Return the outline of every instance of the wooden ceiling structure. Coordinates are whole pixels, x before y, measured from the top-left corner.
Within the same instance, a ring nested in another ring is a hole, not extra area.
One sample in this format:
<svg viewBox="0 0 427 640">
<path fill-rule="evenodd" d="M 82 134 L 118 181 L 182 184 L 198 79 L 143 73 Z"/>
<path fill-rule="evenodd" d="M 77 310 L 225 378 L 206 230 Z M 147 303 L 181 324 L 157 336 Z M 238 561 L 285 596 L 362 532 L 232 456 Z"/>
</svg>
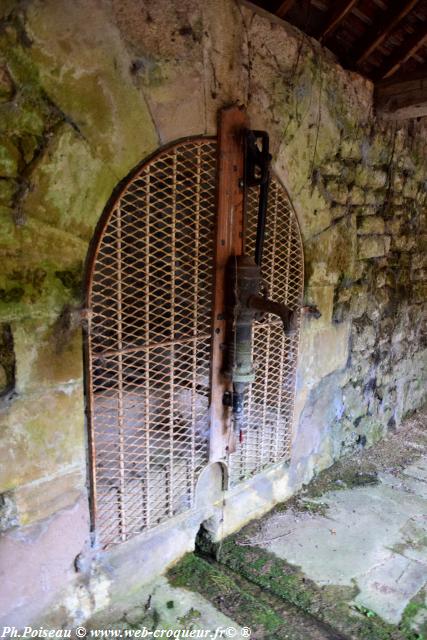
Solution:
<svg viewBox="0 0 427 640">
<path fill-rule="evenodd" d="M 295 26 L 309 36 L 314 38 L 334 53 L 344 68 L 359 72 L 375 83 L 377 111 L 384 116 L 398 119 L 427 116 L 427 0 L 252 0 L 254 4 Z"/>
</svg>

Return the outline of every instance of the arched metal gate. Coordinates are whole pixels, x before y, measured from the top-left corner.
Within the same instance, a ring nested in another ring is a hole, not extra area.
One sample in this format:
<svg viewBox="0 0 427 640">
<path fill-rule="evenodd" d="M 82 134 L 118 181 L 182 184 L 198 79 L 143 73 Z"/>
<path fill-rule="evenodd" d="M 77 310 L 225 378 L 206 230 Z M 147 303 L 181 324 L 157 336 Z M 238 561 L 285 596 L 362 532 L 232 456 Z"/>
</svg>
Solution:
<svg viewBox="0 0 427 640">
<path fill-rule="evenodd" d="M 87 371 L 93 510 L 97 535 L 104 548 L 122 542 L 192 507 L 197 478 L 209 459 L 209 396 L 214 236 L 216 212 L 216 139 L 202 138 L 179 142 L 157 153 L 133 173 L 110 203 L 101 220 L 89 263 L 88 294 Z M 237 482 L 289 456 L 298 335 L 285 339 L 278 320 L 269 317 L 254 326 L 254 357 L 257 375 L 245 402 L 245 439 L 229 459 L 231 482 Z M 303 282 L 302 246 L 297 223 L 287 195 L 277 179 L 272 181 L 262 272 L 276 298 L 296 309 L 301 303 Z M 255 188 L 248 196 L 247 245 L 255 243 L 257 209 Z"/>
</svg>

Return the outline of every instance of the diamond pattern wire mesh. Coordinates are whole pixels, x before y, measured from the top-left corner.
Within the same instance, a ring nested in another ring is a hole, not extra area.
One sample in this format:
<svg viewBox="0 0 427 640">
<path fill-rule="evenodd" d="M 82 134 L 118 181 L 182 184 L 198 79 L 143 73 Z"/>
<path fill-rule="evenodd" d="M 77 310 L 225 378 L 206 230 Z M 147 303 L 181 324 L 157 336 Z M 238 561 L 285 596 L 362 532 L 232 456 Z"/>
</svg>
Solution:
<svg viewBox="0 0 427 640">
<path fill-rule="evenodd" d="M 295 378 L 298 350 L 299 330 L 291 337 L 284 337 L 281 321 L 273 315 L 267 315 L 263 320 L 254 323 L 253 350 L 256 378 L 246 394 L 244 407 L 243 430 L 243 442 L 230 457 L 230 483 L 234 485 L 277 462 L 289 459 L 291 446 Z M 297 222 L 286 193 L 277 180 L 273 177 L 270 189 L 262 268 L 262 274 L 269 287 L 269 295 L 273 300 L 283 302 L 293 309 L 300 307 L 303 294 L 303 258 L 302 245 Z M 247 210 L 246 253 L 254 255 L 257 223 L 258 189 L 251 189 L 248 195 Z"/>
<path fill-rule="evenodd" d="M 197 477 L 208 461 L 208 413 L 216 170 L 216 142 L 210 139 L 186 141 L 159 153 L 136 173 L 113 205 L 98 240 L 89 288 L 88 357 L 96 532 L 102 546 L 109 548 L 192 507 Z M 298 337 L 284 338 L 280 322 L 269 315 L 254 327 L 254 355 L 257 375 L 245 401 L 245 441 L 231 457 L 231 480 L 234 484 L 289 456 Z M 278 182 L 273 178 L 270 193 L 262 273 L 270 287 L 270 296 L 295 308 L 300 304 L 303 286 L 303 256 L 298 227 L 287 196 Z M 257 216 L 257 189 L 252 189 L 248 199 L 247 253 L 254 253 Z"/>
<path fill-rule="evenodd" d="M 160 153 L 137 172 L 113 205 L 98 242 L 89 291 L 91 313 L 88 332 L 92 443 L 96 532 L 104 548 L 124 541 L 144 530 L 151 528 L 192 506 L 197 477 L 208 460 L 208 410 L 214 226 L 215 219 L 216 143 L 208 138 L 181 143 Z"/>
</svg>

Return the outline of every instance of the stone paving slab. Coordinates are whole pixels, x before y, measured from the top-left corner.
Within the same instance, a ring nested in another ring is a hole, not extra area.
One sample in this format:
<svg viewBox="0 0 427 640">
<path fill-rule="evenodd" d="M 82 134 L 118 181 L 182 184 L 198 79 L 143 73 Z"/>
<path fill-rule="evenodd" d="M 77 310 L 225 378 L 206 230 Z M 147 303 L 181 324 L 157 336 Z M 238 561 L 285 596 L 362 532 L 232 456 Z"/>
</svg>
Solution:
<svg viewBox="0 0 427 640">
<path fill-rule="evenodd" d="M 297 515 L 293 512 L 275 513 L 264 519 L 257 535 L 248 541 L 299 567 L 310 578 L 319 584 L 348 585 L 356 584 L 360 591 L 356 599 L 358 603 L 373 610 L 385 620 L 392 623 L 398 623 L 408 603 L 427 582 L 427 500 L 424 482 L 417 479 L 427 477 L 427 456 L 423 456 L 413 465 L 404 469 L 397 478 L 394 486 L 390 486 L 390 477 L 384 483 L 380 477 L 378 484 L 328 492 L 321 497 L 321 501 L 326 507 L 326 515 L 308 514 Z M 412 492 L 404 489 L 408 481 Z M 415 521 L 419 527 L 414 530 Z"/>
<path fill-rule="evenodd" d="M 210 631 L 214 638 L 217 628 L 219 633 L 223 631 L 223 637 L 242 637 L 242 627 L 211 604 L 203 595 L 183 588 L 172 586 L 165 577 L 161 577 L 139 589 L 136 597 L 128 598 L 123 602 L 115 603 L 115 608 L 108 609 L 93 617 L 87 627 L 89 629 L 137 629 L 141 630 L 145 627 L 148 631 L 161 630 L 197 630 Z"/>
</svg>

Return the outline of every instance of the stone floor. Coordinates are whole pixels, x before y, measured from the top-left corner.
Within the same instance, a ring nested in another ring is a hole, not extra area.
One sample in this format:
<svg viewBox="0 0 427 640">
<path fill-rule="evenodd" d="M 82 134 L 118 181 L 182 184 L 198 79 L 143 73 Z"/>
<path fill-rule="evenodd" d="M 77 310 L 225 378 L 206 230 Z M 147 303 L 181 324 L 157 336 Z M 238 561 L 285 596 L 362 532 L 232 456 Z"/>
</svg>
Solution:
<svg viewBox="0 0 427 640">
<path fill-rule="evenodd" d="M 113 624 L 127 628 L 209 629 L 214 637 L 246 637 L 249 628 L 253 639 L 321 640 L 326 639 L 427 640 L 427 410 L 412 417 L 399 431 L 369 450 L 361 450 L 322 473 L 294 498 L 215 547 L 201 536 L 197 555 L 188 555 L 168 575 L 134 596 L 136 602 L 126 604 L 126 610 L 105 612 L 91 623 L 93 627 Z"/>
</svg>

